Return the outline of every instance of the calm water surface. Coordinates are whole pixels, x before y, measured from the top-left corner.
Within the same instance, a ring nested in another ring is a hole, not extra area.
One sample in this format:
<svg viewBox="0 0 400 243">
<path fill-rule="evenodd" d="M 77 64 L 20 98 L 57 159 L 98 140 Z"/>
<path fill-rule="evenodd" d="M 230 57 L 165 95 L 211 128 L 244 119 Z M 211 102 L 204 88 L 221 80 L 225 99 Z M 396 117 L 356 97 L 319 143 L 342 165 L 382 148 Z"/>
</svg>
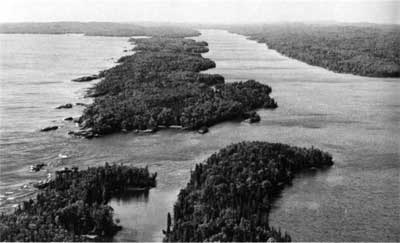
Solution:
<svg viewBox="0 0 400 243">
<path fill-rule="evenodd" d="M 213 153 L 226 145 L 244 140 L 259 140 L 287 143 L 300 146 L 316 146 L 331 153 L 335 161 L 335 166 L 324 172 L 298 176 L 291 187 L 285 189 L 270 216 L 271 224 L 289 232 L 295 241 L 399 241 L 400 216 L 399 195 L 399 160 L 400 80 L 358 77 L 353 75 L 337 74 L 283 57 L 263 44 L 248 40 L 242 36 L 218 30 L 205 30 L 195 39 L 209 41 L 210 52 L 204 55 L 216 61 L 218 67 L 207 72 L 223 74 L 228 82 L 241 80 L 254 79 L 272 86 L 273 94 L 280 107 L 275 110 L 260 110 L 261 122 L 256 124 L 229 122 L 213 126 L 208 134 L 202 135 L 192 132 L 180 132 L 165 130 L 152 135 L 118 134 L 91 140 L 70 138 L 66 134 L 72 125 L 61 120 L 66 116 L 78 116 L 81 109 L 54 111 L 55 106 L 69 102 L 81 102 L 84 90 L 90 84 L 70 83 L 70 79 L 81 75 L 94 73 L 113 63 L 104 59 L 122 55 L 122 48 L 128 45 L 125 38 L 62 36 L 43 36 L 44 40 L 27 44 L 40 37 L 15 35 L 1 36 L 2 50 L 9 37 L 11 43 L 18 41 L 14 46 L 17 52 L 27 51 L 20 58 L 10 59 L 14 55 L 11 46 L 8 58 L 1 53 L 1 93 L 14 92 L 18 93 L 1 96 L 1 203 L 9 206 L 10 197 L 17 201 L 19 194 L 27 193 L 20 189 L 21 185 L 45 177 L 46 172 L 33 174 L 28 172 L 29 164 L 42 162 L 49 163 L 49 171 L 65 166 L 78 165 L 82 168 L 106 162 L 120 162 L 141 166 L 148 165 L 151 171 L 158 172 L 158 184 L 148 195 L 130 196 L 112 200 L 111 204 L 124 229 L 115 236 L 115 241 L 153 241 L 162 239 L 161 229 L 165 228 L 167 211 L 171 211 L 178 192 L 188 181 L 190 169 Z M 67 38 L 77 38 L 77 48 L 66 52 L 72 60 L 66 62 L 65 57 L 48 61 L 43 57 L 55 55 L 54 46 L 60 45 L 61 50 L 75 42 Z M 30 61 L 31 65 L 17 64 L 42 46 L 43 58 Z M 61 129 L 50 133 L 38 133 L 37 129 L 52 123 L 62 125 Z M 61 38 L 54 41 L 53 46 L 46 43 L 53 38 Z M 69 155 L 66 159 L 58 158 L 59 153 Z M 71 57 L 81 55 L 81 62 Z M 41 83 L 40 80 L 59 84 Z M 45 64 L 40 68 L 36 67 L 41 62 Z"/>
<path fill-rule="evenodd" d="M 0 173 L 0 206 L 6 206 L 15 205 L 19 198 L 27 193 L 31 188 L 21 189 L 24 184 L 46 177 L 46 172 L 29 173 L 29 165 L 37 163 L 47 163 L 50 171 L 68 164 L 69 159 L 60 159 L 60 154 L 72 157 L 79 153 L 74 146 L 79 140 L 70 139 L 66 134 L 68 130 L 74 129 L 74 125 L 70 122 L 64 122 L 63 118 L 71 116 L 76 117 L 80 115 L 83 108 L 79 105 L 71 109 L 54 109 L 59 105 L 67 103 L 87 103 L 91 100 L 83 98 L 86 88 L 90 87 L 93 83 L 81 83 L 71 82 L 71 79 L 86 75 L 95 74 L 99 71 L 113 66 L 116 59 L 123 55 L 124 48 L 129 46 L 126 38 L 91 37 L 76 34 L 62 35 L 0 34 L 0 156 L 1 162 Z M 61 127 L 57 132 L 39 133 L 40 128 L 52 125 L 57 125 Z"/>
</svg>

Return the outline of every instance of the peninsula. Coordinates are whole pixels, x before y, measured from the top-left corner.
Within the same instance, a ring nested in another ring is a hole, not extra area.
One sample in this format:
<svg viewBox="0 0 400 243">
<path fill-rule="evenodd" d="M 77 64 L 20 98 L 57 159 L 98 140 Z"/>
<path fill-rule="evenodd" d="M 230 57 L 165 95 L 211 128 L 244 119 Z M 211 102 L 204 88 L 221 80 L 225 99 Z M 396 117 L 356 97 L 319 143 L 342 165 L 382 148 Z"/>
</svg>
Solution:
<svg viewBox="0 0 400 243">
<path fill-rule="evenodd" d="M 315 168 L 321 169 L 332 165 L 333 163 L 331 155 L 318 149 L 313 148 L 307 149 L 277 143 L 257 142 L 242 142 L 231 145 L 210 156 L 204 163 L 197 164 L 191 174 L 189 183 L 179 194 L 173 210 L 173 219 L 168 212 L 166 231 L 164 230 L 165 237 L 164 241 L 171 242 L 253 242 L 257 241 L 270 242 L 280 241 L 287 242 L 292 240 L 289 235 L 269 226 L 269 213 L 274 199 L 284 186 L 290 184 L 294 176 L 300 172 Z"/>
<path fill-rule="evenodd" d="M 103 79 L 90 90 L 88 95 L 95 98 L 93 103 L 85 109 L 80 119 L 81 128 L 89 130 L 89 136 L 94 134 L 99 135 L 122 131 L 154 131 L 161 127 L 178 126 L 184 129 L 192 130 L 210 126 L 223 121 L 234 119 L 246 119 L 256 115 L 253 111 L 259 108 L 276 108 L 277 104 L 269 95 L 272 90 L 269 86 L 250 80 L 245 82 L 225 83 L 222 75 L 201 73 L 199 72 L 215 67 L 215 62 L 200 55 L 208 50 L 207 43 L 182 38 L 152 37 L 153 38 L 130 39 L 135 46 L 135 54 L 120 58 L 117 66 L 102 72 Z"/>
<path fill-rule="evenodd" d="M 131 188 L 148 188 L 155 187 L 157 174 L 151 174 L 148 169 L 122 165 L 110 165 L 106 163 L 105 166 L 93 167 L 79 171 L 77 167 L 56 172 L 55 178 L 46 184 L 41 186 L 36 198 L 22 202 L 13 213 L 0 215 L 0 241 L 50 242 L 59 241 L 85 241 L 92 240 L 103 241 L 111 238 L 121 227 L 114 222 L 113 215 L 113 209 L 106 204 L 113 196 L 117 196 Z"/>
<path fill-rule="evenodd" d="M 333 25 L 319 24 L 305 24 L 297 23 L 285 24 L 248 25 L 228 27 L 229 31 L 247 36 L 251 39 L 255 40 L 261 43 L 266 43 L 270 49 L 274 49 L 284 55 L 304 62 L 308 64 L 322 67 L 335 72 L 344 73 L 349 73 L 357 75 L 375 77 L 400 77 L 400 27 L 396 25 L 360 24 L 337 24 Z"/>
</svg>

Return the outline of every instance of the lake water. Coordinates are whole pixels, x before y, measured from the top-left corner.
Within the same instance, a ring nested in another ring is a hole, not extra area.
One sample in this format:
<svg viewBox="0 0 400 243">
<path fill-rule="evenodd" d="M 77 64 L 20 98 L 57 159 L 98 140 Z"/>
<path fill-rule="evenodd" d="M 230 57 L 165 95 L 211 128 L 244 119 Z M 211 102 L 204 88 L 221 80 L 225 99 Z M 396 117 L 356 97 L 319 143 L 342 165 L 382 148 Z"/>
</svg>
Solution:
<svg viewBox="0 0 400 243">
<path fill-rule="evenodd" d="M 400 154 L 400 79 L 368 78 L 345 74 L 338 74 L 284 57 L 262 44 L 247 40 L 245 37 L 221 31 L 204 31 L 200 38 L 209 42 L 211 51 L 206 56 L 216 61 L 217 67 L 213 72 L 221 74 L 230 81 L 254 79 L 273 86 L 273 94 L 280 107 L 273 111 L 260 111 L 262 119 L 260 124 L 251 125 L 249 130 L 242 125 L 230 130 L 238 132 L 243 139 L 275 141 L 302 146 L 313 145 L 329 152 L 334 156 L 335 166 L 326 172 L 299 176 L 293 182 L 293 186 L 284 190 L 281 198 L 277 201 L 270 217 L 271 224 L 289 232 L 294 241 L 400 241 L 400 184 L 399 180 Z"/>
<path fill-rule="evenodd" d="M 272 95 L 280 106 L 275 110 L 260 110 L 261 122 L 256 124 L 228 122 L 211 127 L 210 132 L 204 135 L 191 132 L 164 130 L 152 135 L 116 134 L 93 140 L 70 138 L 66 133 L 73 125 L 61 120 L 67 116 L 79 116 L 80 108 L 69 110 L 54 110 L 56 106 L 65 103 L 87 101 L 82 98 L 85 89 L 92 84 L 72 83 L 70 79 L 87 74 L 92 74 L 113 64 L 110 58 L 123 55 L 122 51 L 128 44 L 124 38 L 69 36 L 1 35 L 1 169 L 0 188 L 2 204 L 9 205 L 18 201 L 18 195 L 25 195 L 29 189 L 20 189 L 21 185 L 46 177 L 46 172 L 28 173 L 29 164 L 42 162 L 50 164 L 49 171 L 66 166 L 77 165 L 82 168 L 107 162 L 120 162 L 142 166 L 148 165 L 152 172 L 158 172 L 157 186 L 146 195 L 130 196 L 112 200 L 111 204 L 124 227 L 115 237 L 115 241 L 160 241 L 163 237 L 161 231 L 166 225 L 166 212 L 171 211 L 178 192 L 188 181 L 190 169 L 213 153 L 226 145 L 244 140 L 258 140 L 287 143 L 299 146 L 315 146 L 331 153 L 336 164 L 327 171 L 300 175 L 293 181 L 293 186 L 286 188 L 276 203 L 270 217 L 271 225 L 288 231 L 294 241 L 400 241 L 399 175 L 400 117 L 400 79 L 367 78 L 344 74 L 338 74 L 284 57 L 264 45 L 248 40 L 242 36 L 218 30 L 203 30 L 201 36 L 194 38 L 209 42 L 210 52 L 204 55 L 214 60 L 218 67 L 207 72 L 223 74 L 228 82 L 241 80 L 254 79 L 272 86 Z M 41 134 L 37 129 L 51 124 L 57 124 L 62 126 L 58 131 Z M 68 158 L 59 158 L 58 154 L 67 154 Z"/>
<path fill-rule="evenodd" d="M 46 178 L 46 172 L 30 173 L 29 168 L 31 164 L 42 163 L 48 163 L 49 172 L 68 164 L 68 159 L 59 158 L 59 154 L 74 157 L 78 153 L 73 146 L 78 140 L 69 139 L 65 132 L 74 128 L 74 123 L 62 121 L 66 117 L 72 116 L 76 117 L 81 114 L 83 106 L 76 106 L 72 109 L 54 109 L 58 106 L 67 103 L 75 104 L 76 102 L 87 103 L 91 100 L 83 98 L 86 89 L 94 84 L 71 82 L 71 79 L 86 75 L 95 74 L 99 71 L 113 66 L 116 59 L 123 55 L 124 47 L 131 47 L 125 38 L 90 37 L 75 34 L 62 35 L 0 34 L 0 157 L 1 161 L 0 194 L 0 206 L 6 206 L 15 205 L 19 198 L 29 192 L 31 188 L 20 189 L 24 184 L 41 179 Z M 39 132 L 40 128 L 56 124 L 61 127 L 59 131 L 44 133 Z"/>
</svg>

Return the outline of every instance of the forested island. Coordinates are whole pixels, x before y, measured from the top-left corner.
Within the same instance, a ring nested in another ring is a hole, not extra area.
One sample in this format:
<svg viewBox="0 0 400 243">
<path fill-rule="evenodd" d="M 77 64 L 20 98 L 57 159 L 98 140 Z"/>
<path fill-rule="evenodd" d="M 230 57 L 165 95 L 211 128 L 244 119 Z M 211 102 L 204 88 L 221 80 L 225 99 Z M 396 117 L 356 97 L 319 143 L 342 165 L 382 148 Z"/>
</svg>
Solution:
<svg viewBox="0 0 400 243">
<path fill-rule="evenodd" d="M 126 23 L 104 22 L 43 22 L 31 23 L 28 22 L 24 23 L 0 23 L 0 33 L 11 34 L 82 34 L 90 36 L 118 36 L 122 37 L 141 36 L 162 36 L 177 37 L 196 36 L 201 34 L 193 29 L 175 25 L 162 24 L 158 25 Z"/>
<path fill-rule="evenodd" d="M 252 80 L 244 82 L 226 83 L 221 75 L 200 73 L 202 71 L 215 67 L 215 63 L 210 59 L 204 58 L 200 54 L 208 51 L 207 43 L 181 38 L 154 37 L 139 39 L 130 39 L 135 45 L 135 54 L 120 58 L 118 65 L 101 73 L 103 79 L 89 91 L 88 95 L 95 98 L 93 103 L 85 109 L 80 119 L 81 128 L 90 130 L 89 136 L 96 134 L 101 135 L 121 131 L 154 131 L 161 127 L 177 126 L 191 130 L 207 127 L 223 121 L 234 119 L 246 119 L 254 115 L 253 110 L 260 108 L 276 108 L 277 104 L 269 95 L 272 91 L 270 87 Z"/>
<path fill-rule="evenodd" d="M 227 29 L 232 32 L 248 36 L 252 39 L 256 40 L 261 43 L 266 43 L 270 49 L 274 49 L 286 56 L 297 59 L 311 65 L 319 66 L 335 72 L 344 73 L 349 73 L 363 76 L 380 77 L 400 77 L 400 26 L 396 25 L 364 25 L 348 24 L 326 25 L 291 23 L 293 24 L 275 24 L 257 25 L 235 26 Z"/>
<path fill-rule="evenodd" d="M 121 227 L 114 222 L 113 215 L 113 209 L 106 204 L 112 197 L 120 195 L 128 190 L 135 188 L 148 189 L 156 185 L 156 174 L 151 174 L 147 168 L 139 168 L 123 165 L 110 165 L 106 163 L 105 166 L 91 167 L 86 170 L 80 170 L 76 167 L 56 172 L 55 178 L 46 184 L 42 185 L 35 199 L 24 201 L 12 213 L 0 215 L 0 241 L 38 241 L 42 242 L 59 241 L 83 241 L 94 240 L 98 241 L 109 240 Z"/>
<path fill-rule="evenodd" d="M 291 240 L 289 235 L 273 228 L 269 224 L 269 213 L 274 199 L 284 186 L 291 183 L 292 179 L 297 173 L 314 168 L 322 169 L 333 164 L 331 155 L 314 148 L 306 149 L 277 143 L 257 142 L 242 142 L 227 147 L 214 154 L 203 163 L 197 164 L 191 173 L 190 180 L 186 187 L 179 192 L 178 199 L 174 206 L 173 217 L 168 213 L 166 230 L 164 231 L 165 237 L 164 241 L 171 242 L 182 242 L 221 241 L 227 242 L 282 241 L 286 242 Z"/>
</svg>

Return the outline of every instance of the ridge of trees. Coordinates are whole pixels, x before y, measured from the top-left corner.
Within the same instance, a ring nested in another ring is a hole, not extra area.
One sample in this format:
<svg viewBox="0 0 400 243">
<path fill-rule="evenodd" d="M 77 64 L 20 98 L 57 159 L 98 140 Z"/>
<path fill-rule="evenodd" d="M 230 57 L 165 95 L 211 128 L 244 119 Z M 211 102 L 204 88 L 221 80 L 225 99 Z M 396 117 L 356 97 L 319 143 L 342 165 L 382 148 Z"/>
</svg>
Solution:
<svg viewBox="0 0 400 243">
<path fill-rule="evenodd" d="M 119 36 L 123 37 L 140 36 L 159 36 L 176 37 L 197 36 L 201 34 L 196 30 L 182 26 L 162 24 L 158 26 L 152 25 L 130 23 L 96 22 L 44 22 L 32 23 L 27 22 L 23 23 L 0 23 L 0 33 L 13 34 L 69 34 L 73 33 L 84 34 L 90 36 Z"/>
<path fill-rule="evenodd" d="M 94 102 L 85 109 L 80 119 L 81 128 L 91 129 L 96 134 L 106 134 L 121 131 L 156 129 L 161 126 L 181 126 L 185 129 L 197 129 L 203 126 L 210 126 L 223 121 L 239 118 L 244 118 L 249 111 L 259 108 L 276 108 L 278 104 L 268 95 L 273 91 L 270 87 L 252 80 L 244 82 L 226 83 L 221 75 L 200 73 L 200 72 L 215 67 L 215 62 L 200 55 L 208 50 L 207 43 L 181 38 L 152 37 L 154 38 L 132 39 L 135 44 L 135 54 L 120 58 L 118 65 L 101 73 L 103 79 L 89 91 L 89 96 L 95 97 Z"/>
<path fill-rule="evenodd" d="M 86 170 L 78 170 L 77 167 L 56 172 L 55 178 L 41 187 L 35 199 L 23 201 L 13 213 L 0 215 L 0 241 L 82 241 L 91 240 L 84 235 L 97 236 L 96 240 L 106 240 L 113 236 L 120 228 L 113 220 L 113 209 L 106 204 L 113 196 L 117 196 L 133 187 L 148 189 L 156 185 L 156 174 L 151 174 L 147 168 L 139 168 L 123 165 L 110 165 L 106 163 L 105 166 L 95 167 L 90 167 Z"/>
<path fill-rule="evenodd" d="M 291 240 L 290 236 L 274 228 L 269 225 L 269 213 L 276 194 L 280 192 L 285 185 L 290 184 L 294 176 L 299 172 L 313 168 L 325 168 L 333 164 L 331 155 L 316 148 L 301 148 L 278 143 L 256 142 L 243 142 L 230 145 L 209 157 L 204 163 L 196 164 L 195 168 L 191 173 L 190 179 L 186 187 L 180 191 L 173 210 L 173 217 L 168 213 L 166 230 L 163 231 L 165 235 L 164 241 L 171 242 L 183 242 L 222 241 L 226 242 L 283 241 L 287 242 Z"/>
<path fill-rule="evenodd" d="M 395 25 L 323 25 L 301 24 L 271 24 L 267 25 L 260 25 L 238 26 L 228 28 L 232 32 L 248 36 L 252 39 L 256 40 L 261 43 L 266 43 L 270 49 L 274 49 L 284 55 L 304 62 L 308 64 L 322 67 L 335 72 L 344 73 L 349 73 L 363 76 L 378 77 L 400 77 L 400 27 Z"/>
</svg>

